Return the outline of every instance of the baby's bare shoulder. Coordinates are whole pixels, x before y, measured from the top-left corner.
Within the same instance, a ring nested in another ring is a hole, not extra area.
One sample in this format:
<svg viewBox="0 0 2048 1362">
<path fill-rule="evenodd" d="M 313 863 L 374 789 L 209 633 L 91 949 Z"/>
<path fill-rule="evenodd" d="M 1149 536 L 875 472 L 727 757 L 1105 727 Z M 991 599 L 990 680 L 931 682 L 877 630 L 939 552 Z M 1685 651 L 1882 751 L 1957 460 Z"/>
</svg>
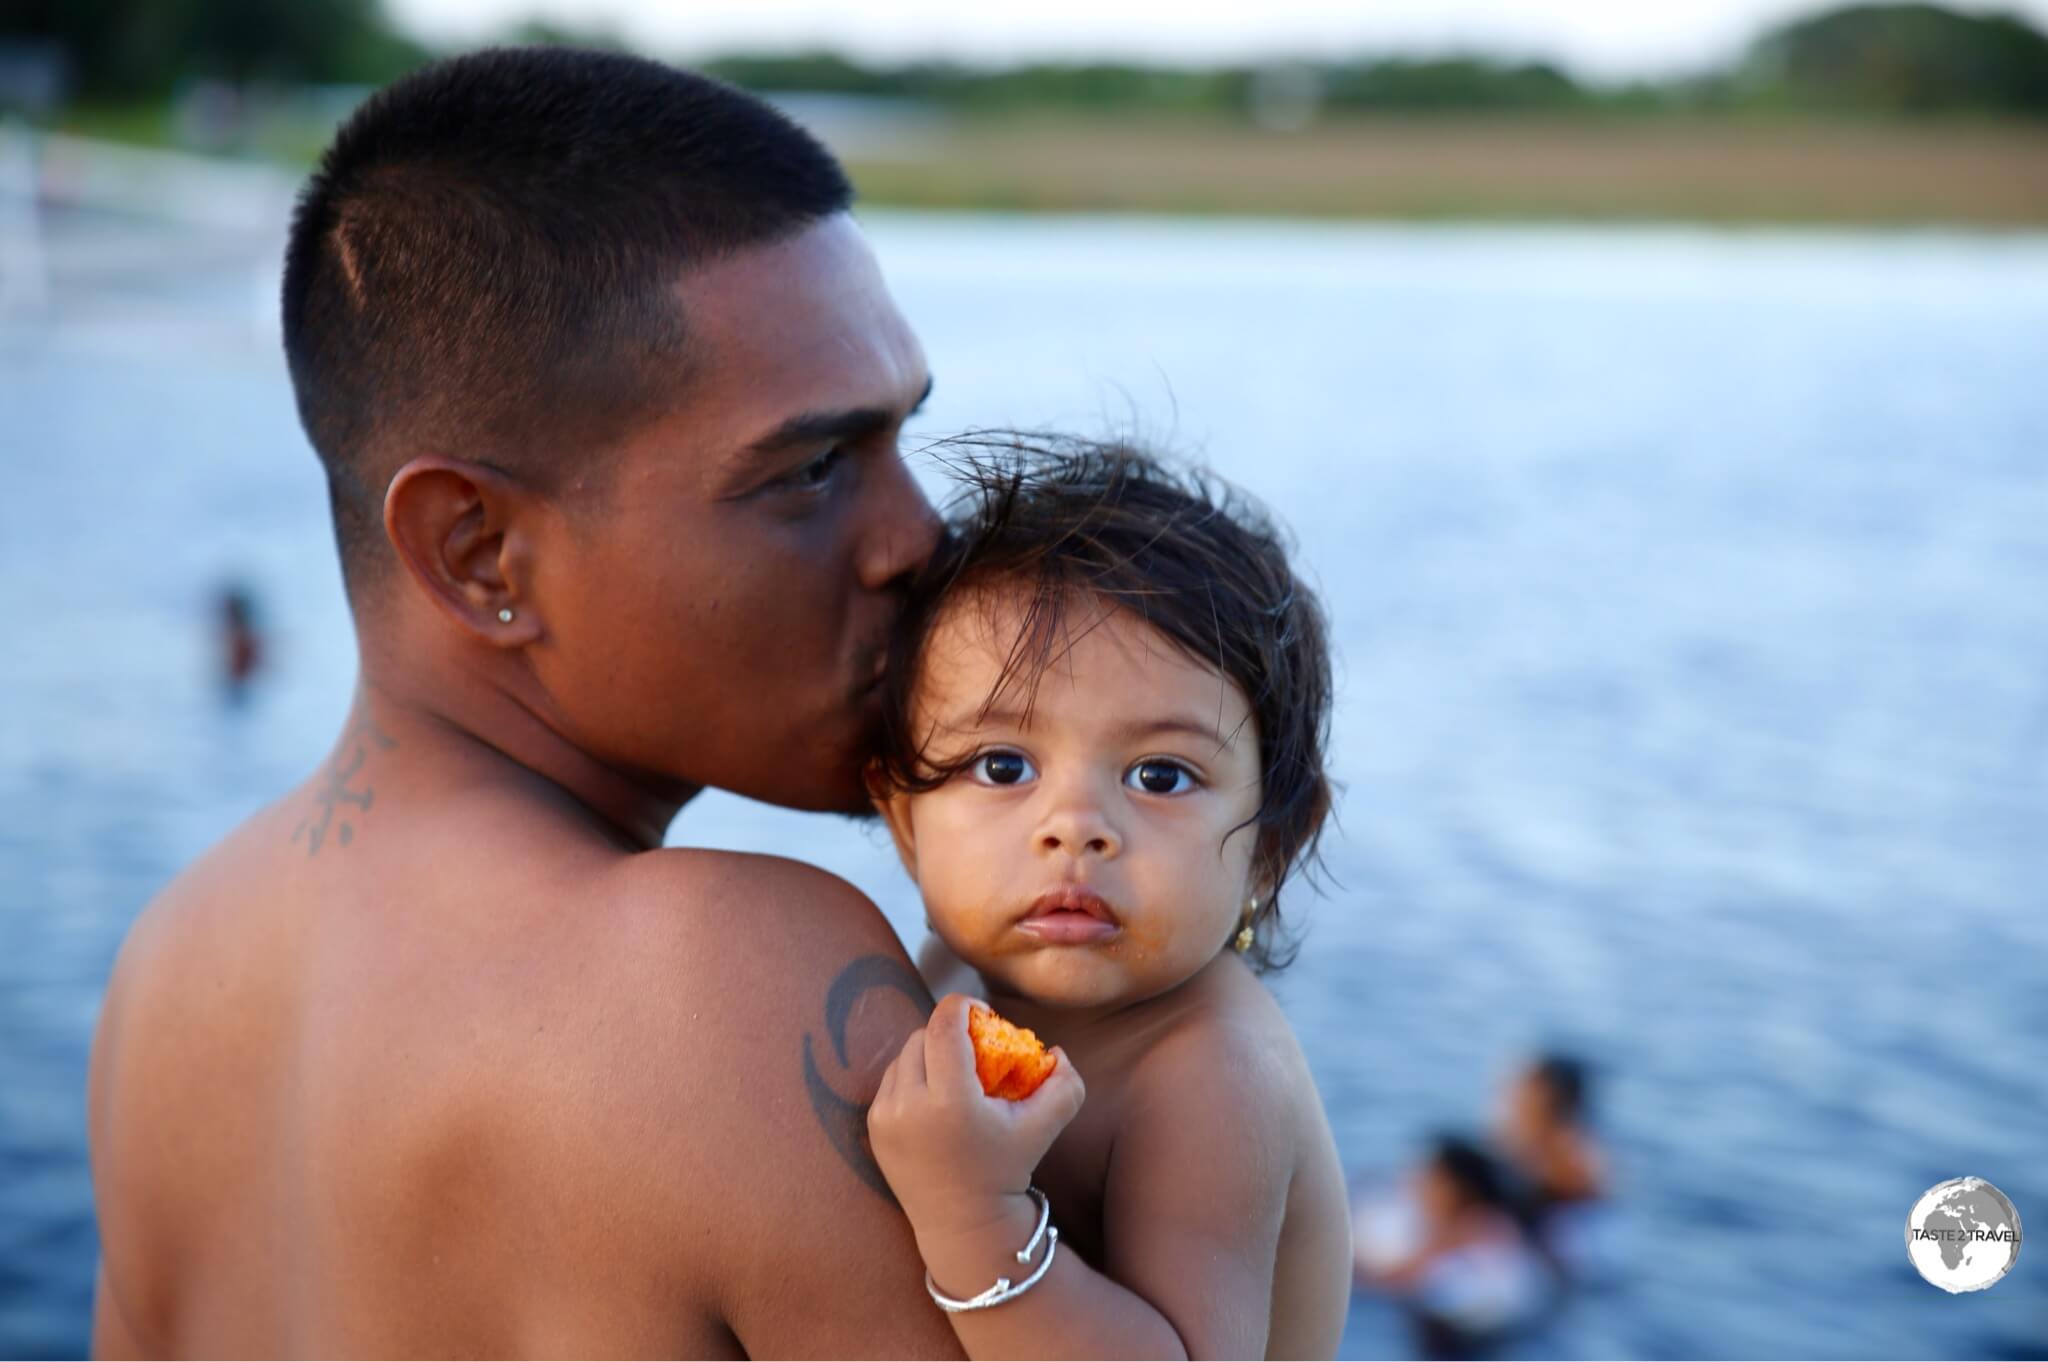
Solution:
<svg viewBox="0 0 2048 1362">
<path fill-rule="evenodd" d="M 1267 1356 L 1277 1284 L 1290 1279 L 1291 1195 L 1310 1149 L 1304 1112 L 1316 1102 L 1305 1064 L 1278 1008 L 1240 961 L 1231 957 L 1179 990 L 1128 1077 L 1103 1201 L 1104 1272 L 1148 1301 L 1174 1324 L 1191 1356 Z"/>
<path fill-rule="evenodd" d="M 1280 1007 L 1256 977 L 1232 959 L 1187 986 L 1198 991 L 1184 1000 L 1132 1068 L 1132 1093 L 1143 1098 L 1138 1108 L 1162 1119 L 1182 1119 L 1193 1110 L 1241 1112 L 1243 1120 L 1291 1130 L 1297 1124 L 1304 1099 L 1314 1102 L 1314 1084 L 1301 1048 Z"/>
</svg>

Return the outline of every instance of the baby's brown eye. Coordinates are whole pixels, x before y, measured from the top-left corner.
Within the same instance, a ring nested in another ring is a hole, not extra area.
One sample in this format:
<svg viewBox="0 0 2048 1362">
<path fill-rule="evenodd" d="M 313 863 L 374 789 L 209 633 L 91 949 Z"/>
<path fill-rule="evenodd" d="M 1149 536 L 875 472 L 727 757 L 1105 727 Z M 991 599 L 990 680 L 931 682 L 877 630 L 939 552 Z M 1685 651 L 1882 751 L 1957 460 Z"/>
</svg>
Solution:
<svg viewBox="0 0 2048 1362">
<path fill-rule="evenodd" d="M 1008 786 L 1027 780 L 1034 773 L 1030 761 L 1020 753 L 1008 751 L 996 751 L 984 754 L 974 759 L 970 769 L 975 778 L 983 784 Z"/>
<path fill-rule="evenodd" d="M 1126 784 L 1154 795 L 1168 795 L 1186 792 L 1195 786 L 1194 776 L 1188 769 L 1178 763 L 1161 760 L 1150 760 L 1138 763 L 1127 773 Z"/>
</svg>

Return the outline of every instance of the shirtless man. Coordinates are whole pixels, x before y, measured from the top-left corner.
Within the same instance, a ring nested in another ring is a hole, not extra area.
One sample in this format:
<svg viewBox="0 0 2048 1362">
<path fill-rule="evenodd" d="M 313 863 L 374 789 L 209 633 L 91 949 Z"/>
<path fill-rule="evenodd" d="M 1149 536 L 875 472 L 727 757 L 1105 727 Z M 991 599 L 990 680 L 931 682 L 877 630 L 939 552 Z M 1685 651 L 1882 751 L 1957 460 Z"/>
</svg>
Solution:
<svg viewBox="0 0 2048 1362">
<path fill-rule="evenodd" d="M 865 1142 L 865 1110 L 883 1069 L 931 1003 L 882 917 L 856 890 L 817 869 L 777 859 L 660 847 L 671 817 L 707 785 L 809 810 L 864 808 L 858 769 L 903 579 L 930 553 L 936 521 L 898 456 L 898 430 L 928 390 L 926 364 L 849 216 L 847 183 L 827 153 L 762 104 L 704 80 L 625 56 L 511 50 L 430 67 L 374 98 L 340 133 L 294 219 L 283 296 L 286 345 L 302 419 L 327 473 L 362 668 L 354 707 L 327 764 L 171 883 L 131 929 L 107 995 L 91 1068 L 91 1148 L 103 1252 L 93 1333 L 98 1355 L 959 1355 Z"/>
</svg>

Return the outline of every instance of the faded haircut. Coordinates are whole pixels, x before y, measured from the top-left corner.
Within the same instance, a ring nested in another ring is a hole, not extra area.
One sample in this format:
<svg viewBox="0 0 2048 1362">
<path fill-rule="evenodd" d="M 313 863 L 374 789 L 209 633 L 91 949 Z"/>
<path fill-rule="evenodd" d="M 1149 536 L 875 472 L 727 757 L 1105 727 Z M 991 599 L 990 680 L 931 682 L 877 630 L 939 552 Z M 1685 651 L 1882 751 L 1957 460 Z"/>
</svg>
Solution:
<svg viewBox="0 0 2048 1362">
<path fill-rule="evenodd" d="M 1333 688 L 1326 622 L 1317 598 L 1290 567 L 1288 543 L 1278 525 L 1247 495 L 1205 470 L 1168 463 L 1134 444 L 1057 435 L 984 432 L 949 440 L 932 451 L 962 485 L 946 509 L 947 536 L 914 583 L 886 672 L 880 780 L 891 789 L 917 794 L 942 786 L 969 763 L 935 760 L 927 748 L 932 735 L 915 731 L 912 703 L 929 635 L 942 612 L 992 587 L 1027 598 L 1021 626 L 982 713 L 1014 690 L 1023 694 L 1027 715 L 1041 674 L 1071 646 L 1070 611 L 1096 603 L 1128 612 L 1157 630 L 1188 658 L 1218 671 L 1245 695 L 1259 735 L 1260 803 L 1244 827 L 1256 828 L 1252 875 L 1265 889 L 1247 959 L 1262 972 L 1284 967 L 1298 951 L 1299 937 L 1281 924 L 1281 889 L 1299 869 L 1316 866 L 1319 840 L 1334 800 L 1326 765 Z"/>
<path fill-rule="evenodd" d="M 591 454 L 642 425 L 675 397 L 685 373 L 687 325 L 672 290 L 683 271 L 746 247 L 770 244 L 849 206 L 852 190 L 836 161 L 812 137 L 759 99 L 708 78 L 628 55 L 550 48 L 490 49 L 429 65 L 374 95 L 342 126 L 299 198 L 288 242 L 283 288 L 283 338 L 302 423 L 327 475 L 342 566 L 352 594 L 389 556 L 382 529 L 382 496 L 403 455 L 431 447 L 514 473 L 548 491 L 587 471 Z"/>
</svg>

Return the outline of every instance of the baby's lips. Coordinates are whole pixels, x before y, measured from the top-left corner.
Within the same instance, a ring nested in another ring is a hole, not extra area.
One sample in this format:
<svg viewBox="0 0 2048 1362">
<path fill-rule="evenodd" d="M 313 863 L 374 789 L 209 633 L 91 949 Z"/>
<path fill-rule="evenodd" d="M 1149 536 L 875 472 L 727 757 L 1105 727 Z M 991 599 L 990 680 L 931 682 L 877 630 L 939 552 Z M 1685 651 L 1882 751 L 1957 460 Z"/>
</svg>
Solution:
<svg viewBox="0 0 2048 1362">
<path fill-rule="evenodd" d="M 1098 893 L 1084 885 L 1068 884 L 1040 895 L 1029 906 L 1027 918 L 1035 918 L 1061 912 L 1081 914 L 1112 926 L 1119 922 L 1115 907 Z"/>
<path fill-rule="evenodd" d="M 1053 1071 L 1058 1061 L 1030 1030 L 1015 1026 L 981 1004 L 969 1007 L 968 1032 L 974 1048 L 977 1076 L 986 1095 L 1015 1102 L 1030 1097 Z"/>
</svg>

